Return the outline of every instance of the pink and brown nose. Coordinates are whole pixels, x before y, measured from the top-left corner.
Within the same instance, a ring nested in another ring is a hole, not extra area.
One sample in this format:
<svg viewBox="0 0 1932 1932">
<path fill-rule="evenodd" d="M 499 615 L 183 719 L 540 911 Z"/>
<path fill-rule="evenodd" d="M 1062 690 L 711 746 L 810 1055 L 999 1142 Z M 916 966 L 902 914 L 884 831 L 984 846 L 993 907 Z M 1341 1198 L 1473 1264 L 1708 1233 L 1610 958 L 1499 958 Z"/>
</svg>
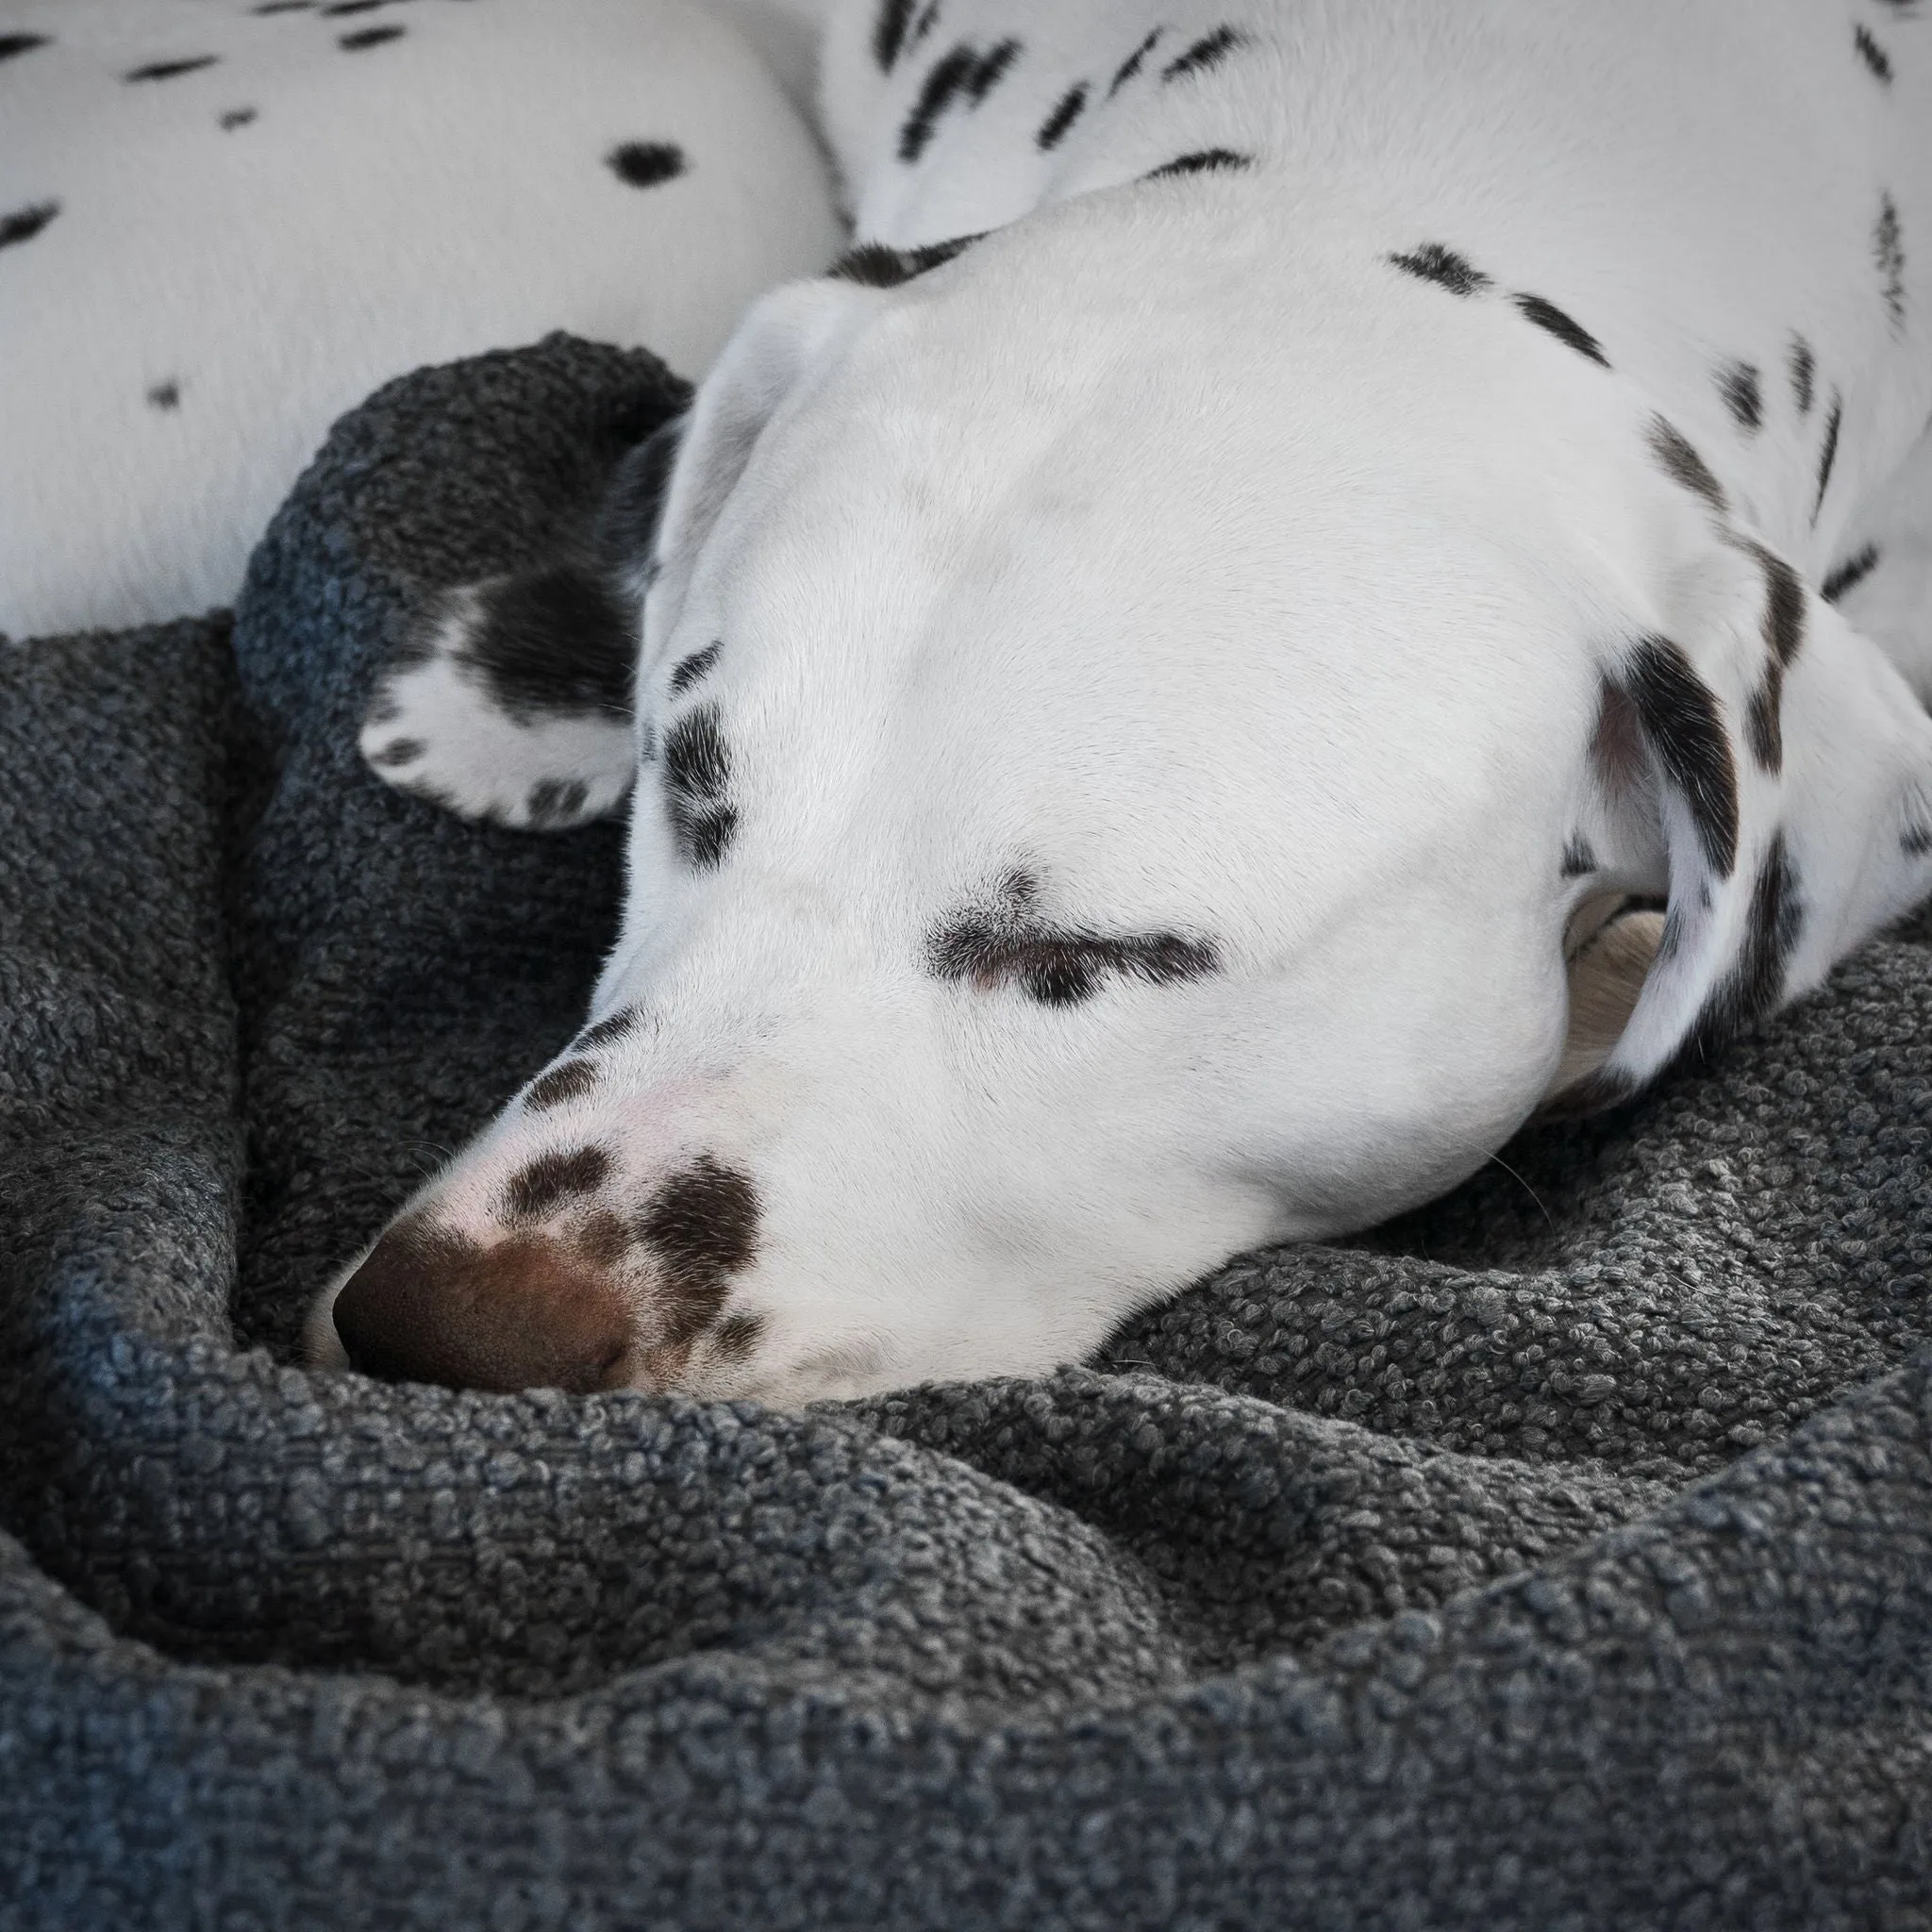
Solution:
<svg viewBox="0 0 1932 1932">
<path fill-rule="evenodd" d="M 591 1258 L 542 1235 L 519 1232 L 487 1248 L 425 1223 L 405 1221 L 388 1231 L 341 1291 L 334 1305 L 333 1322 L 354 1367 L 375 1377 L 504 1392 L 544 1386 L 580 1394 L 623 1386 L 628 1377 L 634 1338 L 632 1318 L 618 1287 Z"/>
</svg>

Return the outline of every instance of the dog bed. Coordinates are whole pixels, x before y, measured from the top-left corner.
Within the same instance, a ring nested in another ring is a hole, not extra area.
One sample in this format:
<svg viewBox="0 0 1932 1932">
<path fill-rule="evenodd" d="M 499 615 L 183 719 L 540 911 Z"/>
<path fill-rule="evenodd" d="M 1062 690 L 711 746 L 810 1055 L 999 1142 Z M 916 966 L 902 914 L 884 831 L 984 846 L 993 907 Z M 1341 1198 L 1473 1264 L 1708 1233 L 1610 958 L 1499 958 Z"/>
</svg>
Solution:
<svg viewBox="0 0 1932 1932">
<path fill-rule="evenodd" d="M 1774 1028 L 1612 1117 L 1525 1134 L 1454 1198 L 1355 1244 L 1256 1254 L 1117 1335 L 1098 1360 L 1037 1381 L 940 1387 L 796 1415 L 641 1397 L 489 1396 L 308 1375 L 291 1364 L 306 1297 L 575 1026 L 618 905 L 621 828 L 547 837 L 470 827 L 378 784 L 354 752 L 368 684 L 437 588 L 541 558 L 581 521 L 620 449 L 680 405 L 678 385 L 646 356 L 559 339 L 397 381 L 340 425 L 258 549 L 237 617 L 36 642 L 0 661 L 0 1921 L 10 1927 L 189 1926 L 1124 1928 L 1923 1926 L 1932 1913 L 1932 1468 L 1928 1441 L 1932 950 L 1909 933 L 1873 946 Z"/>
</svg>

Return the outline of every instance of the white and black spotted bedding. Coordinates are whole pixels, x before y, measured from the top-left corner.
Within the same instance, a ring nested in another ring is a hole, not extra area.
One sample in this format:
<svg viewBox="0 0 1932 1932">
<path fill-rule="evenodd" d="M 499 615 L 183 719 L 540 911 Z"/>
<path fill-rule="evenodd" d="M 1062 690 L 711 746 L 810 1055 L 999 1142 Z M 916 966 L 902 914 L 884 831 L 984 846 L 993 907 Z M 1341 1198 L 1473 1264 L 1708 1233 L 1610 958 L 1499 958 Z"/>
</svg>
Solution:
<svg viewBox="0 0 1932 1932">
<path fill-rule="evenodd" d="M 1118 1336 L 1094 1364 L 1032 1382 L 935 1389 L 795 1416 L 639 1396 L 488 1398 L 290 1368 L 302 1302 L 439 1158 L 569 1036 L 615 912 L 620 835 L 608 825 L 546 839 L 467 825 L 378 784 L 353 748 L 365 691 L 422 596 L 501 558 L 540 558 L 587 512 L 609 466 L 681 393 L 648 358 L 560 340 L 397 383 L 341 425 L 257 553 L 239 618 L 37 642 L 0 672 L 0 1924 L 22 1928 L 315 1925 L 1029 1927 L 1919 1927 L 1932 1915 L 1932 1491 L 1926 1343 L 1932 955 L 1913 937 L 1876 945 L 1768 1033 L 1623 1114 L 1524 1137 L 1461 1194 L 1359 1245 L 1254 1256 Z"/>
</svg>

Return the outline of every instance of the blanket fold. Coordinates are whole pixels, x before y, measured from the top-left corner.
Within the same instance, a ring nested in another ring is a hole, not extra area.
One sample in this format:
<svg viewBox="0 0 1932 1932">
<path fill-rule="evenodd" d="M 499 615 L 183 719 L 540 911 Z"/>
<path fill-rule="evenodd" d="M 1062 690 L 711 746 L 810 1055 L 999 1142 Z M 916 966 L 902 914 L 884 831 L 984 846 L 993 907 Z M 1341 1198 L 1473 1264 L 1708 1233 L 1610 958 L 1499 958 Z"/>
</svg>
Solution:
<svg viewBox="0 0 1932 1932">
<path fill-rule="evenodd" d="M 1354 1244 L 1261 1253 L 1123 1328 L 1094 1362 L 1037 1380 L 927 1388 L 797 1415 L 639 1396 L 480 1395 L 302 1374 L 294 1340 L 307 1299 L 575 1027 L 618 908 L 622 829 L 536 836 L 466 825 L 375 781 L 354 746 L 369 684 L 440 589 L 541 559 L 582 528 L 619 454 L 687 400 L 652 358 L 559 338 L 393 383 L 339 426 L 258 548 L 238 614 L 0 652 L 0 1926 L 982 1927 L 1921 1927 L 1932 1919 L 1932 952 L 1915 930 L 1874 945 L 1774 1027 L 1614 1117 L 1527 1133 L 1457 1195 Z"/>
</svg>

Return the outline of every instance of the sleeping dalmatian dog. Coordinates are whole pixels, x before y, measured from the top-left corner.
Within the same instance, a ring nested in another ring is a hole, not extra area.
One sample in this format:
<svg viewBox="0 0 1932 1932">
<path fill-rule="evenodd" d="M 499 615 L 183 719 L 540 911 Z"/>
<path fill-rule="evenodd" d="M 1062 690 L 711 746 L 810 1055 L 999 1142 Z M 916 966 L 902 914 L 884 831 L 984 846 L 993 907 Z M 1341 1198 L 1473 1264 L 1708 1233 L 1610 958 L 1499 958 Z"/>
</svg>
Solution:
<svg viewBox="0 0 1932 1932">
<path fill-rule="evenodd" d="M 841 242 L 828 176 L 810 129 L 759 57 L 786 24 L 770 0 L 702 8 L 688 0 L 0 0 L 0 640 L 162 620 L 235 599 L 249 550 L 334 418 L 384 380 L 420 364 L 527 341 L 556 328 L 651 348 L 686 376 L 700 375 L 756 293 L 830 262 Z"/>
<path fill-rule="evenodd" d="M 308 1329 L 313 1360 L 466 1387 L 673 1390 L 794 1404 L 919 1380 L 1045 1370 L 1242 1247 L 1357 1230 L 1466 1177 L 1533 1113 L 1609 1107 L 1815 987 L 1837 960 L 1932 888 L 1932 22 L 1886 0 L 851 0 L 828 20 L 822 104 L 859 241 L 835 272 L 763 297 L 701 388 L 676 450 L 646 445 L 620 481 L 634 516 L 669 467 L 655 529 L 601 579 L 559 570 L 456 590 L 375 691 L 362 745 L 382 777 L 480 818 L 555 826 L 629 805 L 629 903 L 584 1030 L 320 1297 Z M 558 660 L 555 706 L 498 708 L 492 656 L 541 637 Z M 603 707 L 571 696 L 584 663 L 605 665 Z"/>
</svg>

